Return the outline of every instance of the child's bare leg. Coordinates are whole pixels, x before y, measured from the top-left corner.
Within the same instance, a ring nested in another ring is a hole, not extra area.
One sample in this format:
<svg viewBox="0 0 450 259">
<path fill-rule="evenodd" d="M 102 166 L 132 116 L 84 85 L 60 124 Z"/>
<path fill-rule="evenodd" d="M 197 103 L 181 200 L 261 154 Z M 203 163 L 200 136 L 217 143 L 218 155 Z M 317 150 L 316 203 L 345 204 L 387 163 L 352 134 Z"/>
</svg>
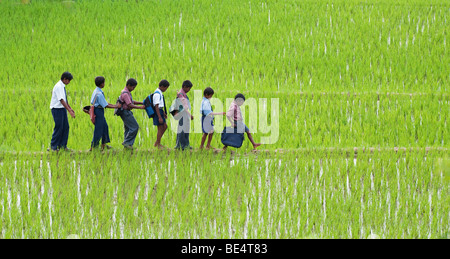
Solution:
<svg viewBox="0 0 450 259">
<path fill-rule="evenodd" d="M 246 132 L 248 137 L 251 142 L 253 146 L 253 148 L 255 148 L 261 145 L 260 143 L 255 143 L 255 141 L 254 141 L 252 136 L 249 130 L 248 132 Z"/>
<path fill-rule="evenodd" d="M 163 135 L 165 132 L 167 128 L 167 124 L 163 124 L 165 125 L 159 125 L 157 126 L 158 130 L 157 135 L 157 139 L 154 145 L 156 147 L 164 147 L 161 144 L 161 140 Z"/>
<path fill-rule="evenodd" d="M 158 146 L 160 144 L 161 136 L 161 127 L 159 124 L 157 127 L 157 138 L 154 144 L 154 146 Z"/>
<path fill-rule="evenodd" d="M 161 135 L 162 130 L 162 126 L 161 128 L 162 125 L 158 125 L 157 128 L 157 138 L 154 144 L 155 147 L 159 146 L 160 144 L 162 133 Z"/>
<path fill-rule="evenodd" d="M 204 133 L 203 133 L 201 142 L 200 149 L 203 149 L 204 145 L 205 142 L 208 134 Z"/>
<path fill-rule="evenodd" d="M 209 133 L 211 134 L 208 134 L 208 140 L 207 144 L 206 149 L 210 149 L 211 147 L 211 143 L 213 135 L 213 133 Z"/>
</svg>

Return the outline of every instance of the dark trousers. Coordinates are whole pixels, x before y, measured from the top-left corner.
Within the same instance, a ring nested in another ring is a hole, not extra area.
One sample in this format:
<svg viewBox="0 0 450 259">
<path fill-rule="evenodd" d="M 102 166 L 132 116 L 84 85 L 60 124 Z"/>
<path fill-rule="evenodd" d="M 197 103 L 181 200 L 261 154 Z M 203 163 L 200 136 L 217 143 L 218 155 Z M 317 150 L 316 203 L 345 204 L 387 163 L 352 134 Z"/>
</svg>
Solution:
<svg viewBox="0 0 450 259">
<path fill-rule="evenodd" d="M 136 137 L 139 129 L 139 126 L 132 112 L 128 110 L 124 110 L 122 115 L 121 116 L 122 119 L 124 124 L 124 142 L 121 144 L 126 145 L 133 146 Z"/>
<path fill-rule="evenodd" d="M 182 150 L 191 148 L 190 147 L 189 137 L 190 125 L 190 118 L 187 117 L 189 116 L 184 116 L 179 120 L 178 129 L 177 127 L 176 145 L 175 149 L 182 149 Z M 184 118 L 186 122 L 184 126 Z"/>
<path fill-rule="evenodd" d="M 104 109 L 102 108 L 95 108 L 94 111 L 95 116 L 96 114 L 95 122 L 95 126 L 93 138 L 91 145 L 91 147 L 96 147 L 100 144 L 100 140 L 102 140 L 102 144 L 106 144 L 110 142 L 109 131 L 108 125 L 105 118 L 104 113 Z"/>
<path fill-rule="evenodd" d="M 60 148 L 66 148 L 67 146 L 68 139 L 69 133 L 69 125 L 68 121 L 67 112 L 65 108 L 53 108 L 52 110 L 51 108 L 52 115 L 55 123 L 54 130 L 52 135 L 51 144 L 51 149 L 56 150 Z"/>
</svg>

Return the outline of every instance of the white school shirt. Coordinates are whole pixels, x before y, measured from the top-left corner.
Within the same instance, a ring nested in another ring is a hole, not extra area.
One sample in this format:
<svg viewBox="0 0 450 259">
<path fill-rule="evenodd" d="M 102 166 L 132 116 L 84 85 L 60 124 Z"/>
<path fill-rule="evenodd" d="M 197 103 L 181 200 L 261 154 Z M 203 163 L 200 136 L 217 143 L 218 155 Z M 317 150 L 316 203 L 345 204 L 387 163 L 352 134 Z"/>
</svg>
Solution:
<svg viewBox="0 0 450 259">
<path fill-rule="evenodd" d="M 60 80 L 54 87 L 52 92 L 52 96 L 50 105 L 50 109 L 57 108 L 64 108 L 60 101 L 62 98 L 67 104 L 67 97 L 65 91 L 65 84 Z"/>
<path fill-rule="evenodd" d="M 162 91 L 158 88 L 157 88 L 154 93 L 153 96 L 153 103 L 156 108 L 157 103 L 158 105 L 159 103 L 159 107 L 161 110 L 164 106 L 164 97 Z"/>
</svg>

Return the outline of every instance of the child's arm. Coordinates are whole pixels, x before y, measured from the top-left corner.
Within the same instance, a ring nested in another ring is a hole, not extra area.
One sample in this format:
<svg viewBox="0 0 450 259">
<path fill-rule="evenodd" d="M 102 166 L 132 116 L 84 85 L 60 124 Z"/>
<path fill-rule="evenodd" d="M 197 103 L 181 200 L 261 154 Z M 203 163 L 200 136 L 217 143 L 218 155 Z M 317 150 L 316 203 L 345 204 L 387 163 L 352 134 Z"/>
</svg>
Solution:
<svg viewBox="0 0 450 259">
<path fill-rule="evenodd" d="M 189 112 L 188 107 L 189 109 L 187 101 L 185 98 L 179 98 L 181 101 L 183 107 L 183 111 L 185 111 L 191 119 L 192 121 L 193 119 L 193 117 L 192 114 Z"/>
<path fill-rule="evenodd" d="M 140 106 L 134 105 L 138 102 L 136 102 L 132 100 L 131 101 L 131 97 L 128 93 L 128 95 L 122 95 L 124 96 L 120 99 L 125 103 L 126 103 L 128 107 L 130 110 L 133 109 L 145 109 L 145 107 L 144 105 Z M 126 92 L 121 93 L 123 94 Z"/>
<path fill-rule="evenodd" d="M 128 104 L 128 107 L 132 109 L 145 109 L 145 106 L 144 105 L 140 106 L 138 106 L 132 103 Z"/>
<path fill-rule="evenodd" d="M 189 111 L 190 110 L 185 109 L 187 110 L 185 110 L 188 115 L 190 116 L 191 120 L 193 120 L 193 116 L 192 115 Z"/>
<path fill-rule="evenodd" d="M 231 125 L 231 127 L 235 127 L 234 121 L 232 116 L 226 116 L 229 121 L 230 121 Z"/>
<path fill-rule="evenodd" d="M 212 116 L 219 115 L 226 115 L 226 112 L 219 112 L 215 113 L 210 113 L 207 115 L 214 115 Z"/>
<path fill-rule="evenodd" d="M 107 103 L 109 104 L 104 108 L 111 108 L 115 109 L 118 108 L 118 109 L 122 107 L 123 106 L 119 103 L 116 105 L 111 104 Z"/>
<path fill-rule="evenodd" d="M 73 118 L 75 118 L 75 114 L 73 110 L 69 105 L 64 99 L 61 99 L 60 101 L 61 103 L 64 107 L 69 113 Z"/>
<path fill-rule="evenodd" d="M 155 107 L 156 113 L 158 117 L 159 123 L 162 123 L 163 121 L 160 113 L 159 104 L 156 104 Z"/>
<path fill-rule="evenodd" d="M 133 100 L 133 104 L 138 105 L 143 105 L 143 102 L 138 102 Z"/>
<path fill-rule="evenodd" d="M 74 112 L 70 105 L 68 104 L 70 103 L 66 103 L 69 108 L 72 112 Z"/>
<path fill-rule="evenodd" d="M 226 112 L 226 116 L 227 118 L 230 122 L 232 127 L 235 127 L 234 120 L 235 109 L 234 109 L 232 105 L 229 110 Z"/>
</svg>

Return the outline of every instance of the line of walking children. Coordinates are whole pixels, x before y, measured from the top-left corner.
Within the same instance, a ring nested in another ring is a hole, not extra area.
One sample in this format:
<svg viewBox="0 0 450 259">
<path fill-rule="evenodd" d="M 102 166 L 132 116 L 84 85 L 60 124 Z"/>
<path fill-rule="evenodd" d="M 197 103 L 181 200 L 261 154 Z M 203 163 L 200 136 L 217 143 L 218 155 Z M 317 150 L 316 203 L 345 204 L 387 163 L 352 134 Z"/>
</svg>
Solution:
<svg viewBox="0 0 450 259">
<path fill-rule="evenodd" d="M 131 92 L 135 90 L 138 83 L 134 78 L 129 78 L 115 105 L 108 103 L 102 90 L 105 86 L 105 77 L 99 76 L 94 79 L 96 87 L 93 92 L 90 100 L 95 117 L 93 121 L 95 126 L 90 151 L 98 148 L 102 150 L 111 149 L 110 143 L 109 130 L 104 114 L 106 108 L 115 109 L 114 114 L 120 117 L 124 125 L 124 140 L 122 144 L 125 149 L 132 149 L 140 127 L 133 114 L 132 109 L 146 109 L 144 103 L 133 100 Z M 255 143 L 248 127 L 244 124 L 240 107 L 245 102 L 245 97 L 241 94 L 236 95 L 228 112 L 213 112 L 210 100 L 214 94 L 214 90 L 208 86 L 204 91 L 200 110 L 203 135 L 199 149 L 211 149 L 211 143 L 214 132 L 214 116 L 226 115 L 232 126 L 245 131 L 254 148 L 258 147 L 260 143 Z M 56 151 L 62 150 L 71 151 L 67 146 L 69 127 L 67 112 L 75 119 L 75 112 L 68 103 L 66 88 L 73 78 L 72 73 L 64 72 L 60 80 L 53 88 L 50 106 L 55 124 L 49 150 Z M 184 150 L 192 150 L 189 140 L 190 122 L 193 118 L 190 101 L 187 95 L 193 86 L 192 81 L 186 80 L 182 84 L 182 88 L 177 92 L 177 96 L 170 108 L 170 112 L 178 123 L 175 149 Z M 157 134 L 154 146 L 158 148 L 164 149 L 161 140 L 168 127 L 166 122 L 167 118 L 167 109 L 164 94 L 171 84 L 166 80 L 161 80 L 157 88 L 151 96 L 152 104 L 154 108 L 153 125 L 157 127 Z M 207 140 L 206 148 L 203 146 Z M 227 146 L 223 146 L 225 151 Z"/>
</svg>

